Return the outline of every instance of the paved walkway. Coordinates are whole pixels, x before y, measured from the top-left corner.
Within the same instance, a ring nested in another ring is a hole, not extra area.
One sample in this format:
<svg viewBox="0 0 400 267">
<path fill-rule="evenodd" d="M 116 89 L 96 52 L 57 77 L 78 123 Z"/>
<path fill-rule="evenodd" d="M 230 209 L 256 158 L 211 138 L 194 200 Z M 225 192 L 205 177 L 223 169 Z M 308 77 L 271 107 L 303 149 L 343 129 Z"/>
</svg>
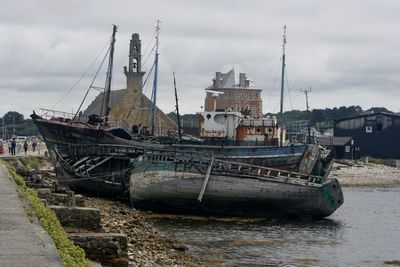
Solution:
<svg viewBox="0 0 400 267">
<path fill-rule="evenodd" d="M 64 266 L 59 256 L 56 248 L 53 242 L 47 232 L 43 230 L 39 223 L 31 223 L 28 218 L 18 195 L 16 184 L 2 164 L 0 164 L 0 266 L 25 266 L 29 267 L 56 266 Z"/>
</svg>

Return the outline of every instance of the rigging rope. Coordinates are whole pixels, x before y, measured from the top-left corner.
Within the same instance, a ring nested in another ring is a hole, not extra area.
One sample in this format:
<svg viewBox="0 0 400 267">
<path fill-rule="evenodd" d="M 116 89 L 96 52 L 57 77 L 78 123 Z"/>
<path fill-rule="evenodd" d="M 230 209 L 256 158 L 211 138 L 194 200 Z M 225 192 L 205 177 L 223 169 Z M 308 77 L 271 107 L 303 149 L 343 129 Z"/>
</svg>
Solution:
<svg viewBox="0 0 400 267">
<path fill-rule="evenodd" d="M 149 54 L 144 61 L 143 66 L 145 65 L 147 61 L 150 57 L 151 55 L 152 57 L 152 52 L 155 51 L 156 45 L 155 43 L 151 50 Z"/>
<path fill-rule="evenodd" d="M 147 52 L 150 47 L 150 46 L 154 39 L 156 35 L 156 32 L 154 32 L 153 35 L 148 43 L 146 48 L 143 54 L 144 55 L 146 55 Z M 146 64 L 147 58 L 142 65 L 143 66 L 145 66 L 145 62 Z M 154 45 L 152 49 L 152 50 L 149 54 L 149 56 L 154 49 Z"/>
<path fill-rule="evenodd" d="M 97 61 L 100 56 L 103 52 L 106 47 L 107 47 L 108 43 L 108 40 L 107 42 L 101 50 L 94 60 L 89 66 L 87 69 L 81 76 L 78 80 L 64 95 L 51 109 L 55 109 L 55 107 L 65 99 L 71 92 L 79 83 L 86 75 L 92 67 Z"/>
<path fill-rule="evenodd" d="M 293 104 L 291 94 L 291 89 L 289 85 L 288 77 L 287 73 L 286 69 L 287 71 L 287 67 L 285 70 L 285 74 L 287 87 L 288 88 L 287 90 L 289 97 L 289 99 L 291 104 L 291 108 L 293 111 Z"/>
<path fill-rule="evenodd" d="M 269 103 L 272 98 L 273 92 L 275 91 L 276 87 L 277 80 L 278 78 L 279 68 L 280 64 L 281 66 L 282 58 L 280 58 L 276 72 L 273 84 L 272 89 L 267 99 L 266 107 L 267 106 L 268 108 Z M 275 111 L 275 110 L 276 109 L 272 110 Z"/>
<path fill-rule="evenodd" d="M 75 117 L 76 117 L 80 110 L 89 92 L 92 87 L 92 86 L 96 79 L 101 68 L 102 67 L 105 60 L 110 51 L 111 47 L 110 46 L 106 53 L 93 79 L 87 90 L 85 95 L 76 113 L 75 112 Z"/>
</svg>

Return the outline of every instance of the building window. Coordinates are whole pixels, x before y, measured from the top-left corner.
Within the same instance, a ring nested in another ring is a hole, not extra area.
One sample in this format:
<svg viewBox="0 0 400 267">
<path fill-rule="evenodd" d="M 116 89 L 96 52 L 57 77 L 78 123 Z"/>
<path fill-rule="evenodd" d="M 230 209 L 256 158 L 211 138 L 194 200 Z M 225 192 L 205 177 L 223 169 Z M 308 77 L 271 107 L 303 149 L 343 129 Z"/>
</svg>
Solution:
<svg viewBox="0 0 400 267">
<path fill-rule="evenodd" d="M 377 131 L 382 131 L 383 130 L 383 126 L 382 123 L 377 123 Z"/>
<path fill-rule="evenodd" d="M 372 133 L 372 126 L 366 126 L 366 133 Z"/>
<path fill-rule="evenodd" d="M 350 152 L 350 146 L 345 146 L 345 152 L 348 153 Z"/>
</svg>

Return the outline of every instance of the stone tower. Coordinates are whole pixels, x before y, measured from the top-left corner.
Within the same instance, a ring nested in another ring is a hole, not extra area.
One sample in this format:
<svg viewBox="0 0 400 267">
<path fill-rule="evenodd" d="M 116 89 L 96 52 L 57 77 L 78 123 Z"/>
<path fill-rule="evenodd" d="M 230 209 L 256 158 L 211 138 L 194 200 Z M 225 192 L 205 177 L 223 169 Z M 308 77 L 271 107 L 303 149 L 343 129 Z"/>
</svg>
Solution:
<svg viewBox="0 0 400 267">
<path fill-rule="evenodd" d="M 141 41 L 138 33 L 133 33 L 130 42 L 129 58 L 128 67 L 124 66 L 124 72 L 127 78 L 127 89 L 131 89 L 137 92 L 142 92 L 143 75 L 146 73 L 141 71 Z"/>
<path fill-rule="evenodd" d="M 141 124 L 142 127 L 149 124 L 151 116 L 152 102 L 142 93 L 143 85 L 143 77 L 145 73 L 142 69 L 141 63 L 142 59 L 141 50 L 141 41 L 138 33 L 133 33 L 130 42 L 129 57 L 128 66 L 123 67 L 127 80 L 127 90 L 111 110 L 110 115 L 111 119 L 126 127 L 131 127 L 136 124 L 136 125 Z M 176 129 L 176 124 L 157 107 L 156 116 L 156 133 L 166 132 L 167 131 Z"/>
</svg>

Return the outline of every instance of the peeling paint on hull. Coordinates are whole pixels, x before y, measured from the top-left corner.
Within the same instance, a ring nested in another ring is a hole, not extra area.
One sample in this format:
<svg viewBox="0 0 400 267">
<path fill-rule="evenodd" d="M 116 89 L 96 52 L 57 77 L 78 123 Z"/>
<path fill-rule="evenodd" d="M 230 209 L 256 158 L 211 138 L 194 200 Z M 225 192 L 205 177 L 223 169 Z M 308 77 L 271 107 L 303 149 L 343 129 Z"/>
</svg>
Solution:
<svg viewBox="0 0 400 267">
<path fill-rule="evenodd" d="M 279 216 L 290 217 L 305 217 L 320 218 L 330 216 L 343 202 L 343 195 L 339 184 L 336 179 L 329 180 L 323 184 L 301 183 L 297 180 L 290 178 L 286 181 L 275 178 L 265 179 L 234 177 L 211 174 L 202 201 L 197 201 L 204 179 L 204 174 L 198 173 L 176 171 L 175 163 L 153 163 L 145 162 L 136 167 L 130 178 L 130 200 L 132 205 L 137 208 L 165 212 L 212 215 L 271 217 Z"/>
</svg>

